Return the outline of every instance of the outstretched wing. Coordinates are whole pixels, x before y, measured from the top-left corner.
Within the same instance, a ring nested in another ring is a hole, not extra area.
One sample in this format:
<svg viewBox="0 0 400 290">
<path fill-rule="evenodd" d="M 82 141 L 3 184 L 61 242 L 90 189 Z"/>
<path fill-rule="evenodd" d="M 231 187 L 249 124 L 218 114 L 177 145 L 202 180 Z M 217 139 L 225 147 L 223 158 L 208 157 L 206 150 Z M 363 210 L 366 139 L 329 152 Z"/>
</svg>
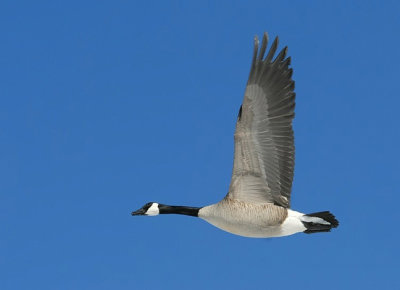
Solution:
<svg viewBox="0 0 400 290">
<path fill-rule="evenodd" d="M 295 151 L 292 124 L 294 116 L 295 101 L 294 82 L 291 77 L 293 72 L 290 66 L 290 57 L 286 58 L 287 46 L 273 60 L 278 44 L 278 37 L 274 40 L 266 57 L 264 57 L 268 41 L 268 36 L 265 32 L 260 50 L 258 49 L 259 41 L 255 36 L 253 59 L 242 106 L 239 111 L 234 138 L 235 143 L 233 172 L 228 197 L 239 200 L 263 203 L 267 202 L 286 207 L 290 207 L 290 197 L 294 168 L 294 155 Z"/>
</svg>

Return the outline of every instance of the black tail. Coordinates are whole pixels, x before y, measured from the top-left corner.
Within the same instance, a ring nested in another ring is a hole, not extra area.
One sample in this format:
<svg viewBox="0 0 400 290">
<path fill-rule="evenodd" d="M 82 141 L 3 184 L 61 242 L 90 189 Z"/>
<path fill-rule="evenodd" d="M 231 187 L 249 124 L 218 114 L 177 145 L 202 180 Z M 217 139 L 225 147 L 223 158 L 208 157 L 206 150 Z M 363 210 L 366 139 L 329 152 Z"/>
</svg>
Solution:
<svg viewBox="0 0 400 290">
<path fill-rule="evenodd" d="M 338 227 L 339 223 L 335 216 L 328 211 L 322 211 L 324 212 L 320 212 L 308 214 L 302 216 L 302 223 L 306 228 L 307 229 L 303 232 L 308 234 L 320 232 L 330 232 L 331 229 L 334 228 Z"/>
</svg>

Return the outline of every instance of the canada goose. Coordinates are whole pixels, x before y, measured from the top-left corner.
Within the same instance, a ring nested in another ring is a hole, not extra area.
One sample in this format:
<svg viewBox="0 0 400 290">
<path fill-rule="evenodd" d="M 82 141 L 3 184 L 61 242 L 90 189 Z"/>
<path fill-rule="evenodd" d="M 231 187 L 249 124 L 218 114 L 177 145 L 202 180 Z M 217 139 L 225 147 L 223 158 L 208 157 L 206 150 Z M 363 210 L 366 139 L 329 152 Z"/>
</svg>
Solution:
<svg viewBox="0 0 400 290">
<path fill-rule="evenodd" d="M 295 151 L 292 125 L 295 103 L 294 82 L 291 77 L 290 57 L 285 58 L 287 50 L 286 46 L 273 60 L 278 44 L 278 36 L 273 42 L 266 57 L 264 58 L 268 41 L 268 34 L 264 33 L 260 51 L 257 35 L 254 40 L 254 50 L 250 73 L 245 92 L 243 102 L 239 110 L 234 137 L 235 144 L 233 172 L 228 194 L 218 203 L 203 207 L 172 206 L 151 202 L 131 214 L 153 216 L 160 214 L 179 214 L 199 217 L 211 224 L 230 233 L 247 237 L 277 237 L 295 234 L 299 232 L 309 233 L 328 232 L 339 225 L 335 217 L 328 211 L 319 212 L 310 214 L 304 214 L 290 209 L 290 198 L 294 167 L 294 155 Z"/>
</svg>

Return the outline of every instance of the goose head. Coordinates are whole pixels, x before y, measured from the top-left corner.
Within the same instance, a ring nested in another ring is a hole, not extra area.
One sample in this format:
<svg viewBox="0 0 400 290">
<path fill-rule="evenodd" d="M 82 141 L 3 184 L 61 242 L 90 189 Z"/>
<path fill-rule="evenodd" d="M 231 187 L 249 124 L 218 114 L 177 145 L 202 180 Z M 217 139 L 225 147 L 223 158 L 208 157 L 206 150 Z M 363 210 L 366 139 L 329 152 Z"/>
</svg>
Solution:
<svg viewBox="0 0 400 290">
<path fill-rule="evenodd" d="M 153 216 L 157 215 L 160 213 L 159 204 L 155 202 L 151 202 L 147 203 L 141 208 L 131 213 L 132 216 L 138 215 L 142 215 Z"/>
</svg>

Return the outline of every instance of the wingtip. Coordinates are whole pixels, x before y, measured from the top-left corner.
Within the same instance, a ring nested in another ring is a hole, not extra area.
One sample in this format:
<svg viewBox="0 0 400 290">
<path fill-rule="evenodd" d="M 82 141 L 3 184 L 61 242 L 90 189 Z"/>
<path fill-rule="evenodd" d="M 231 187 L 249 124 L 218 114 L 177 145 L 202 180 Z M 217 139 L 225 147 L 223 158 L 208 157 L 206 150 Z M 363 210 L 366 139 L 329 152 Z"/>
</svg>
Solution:
<svg viewBox="0 0 400 290">
<path fill-rule="evenodd" d="M 270 63 L 272 60 L 277 49 L 279 43 L 279 39 L 278 36 L 276 36 L 270 48 L 266 58 L 265 61 L 268 63 Z"/>
<path fill-rule="evenodd" d="M 277 47 L 279 44 L 279 36 L 276 36 L 274 40 L 272 45 Z"/>
<path fill-rule="evenodd" d="M 253 63 L 256 60 L 258 52 L 259 46 L 259 39 L 257 35 L 255 35 L 254 38 L 254 42 L 253 57 Z"/>
<path fill-rule="evenodd" d="M 258 35 L 255 35 L 254 38 L 254 45 L 257 46 L 258 46 L 259 42 L 259 40 Z"/>
<path fill-rule="evenodd" d="M 259 60 L 261 60 L 265 57 L 264 56 L 267 46 L 268 42 L 268 36 L 264 33 L 262 40 L 260 51 L 258 57 Z"/>
<path fill-rule="evenodd" d="M 269 39 L 269 36 L 267 32 L 264 32 L 263 35 L 263 42 L 264 42 L 268 43 Z"/>
</svg>

